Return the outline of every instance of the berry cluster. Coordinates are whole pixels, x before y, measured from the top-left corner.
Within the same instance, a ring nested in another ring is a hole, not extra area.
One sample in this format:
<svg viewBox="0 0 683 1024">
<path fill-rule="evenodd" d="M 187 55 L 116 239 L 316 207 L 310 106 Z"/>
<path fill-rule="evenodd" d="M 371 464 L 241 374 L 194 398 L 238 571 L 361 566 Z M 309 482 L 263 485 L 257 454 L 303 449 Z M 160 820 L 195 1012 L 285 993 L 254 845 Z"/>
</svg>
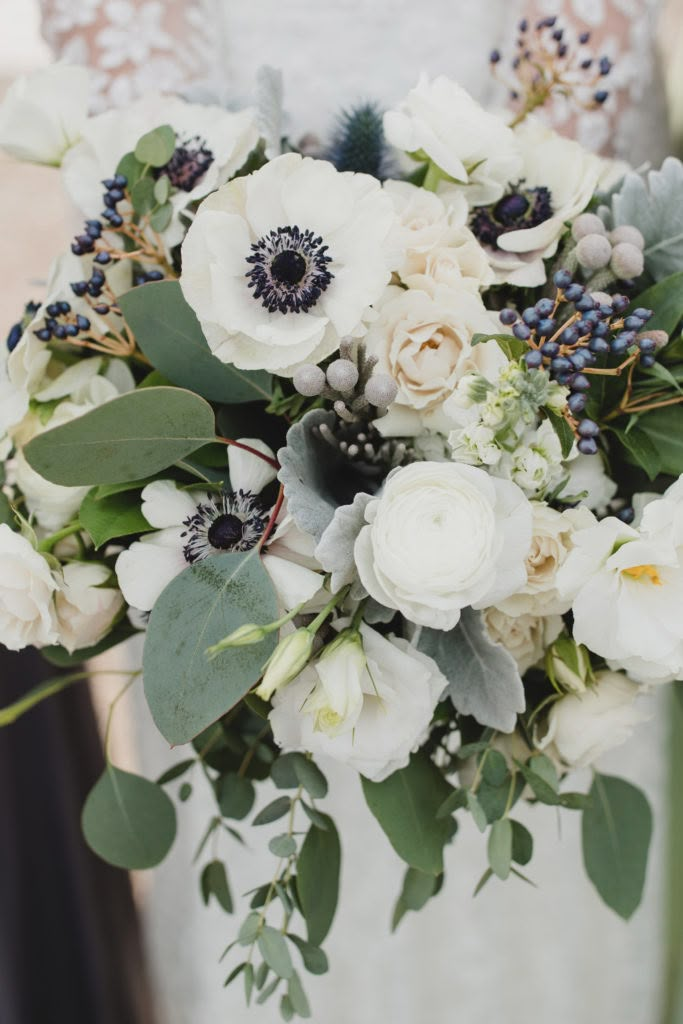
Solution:
<svg viewBox="0 0 683 1024">
<path fill-rule="evenodd" d="M 97 266 L 93 266 L 89 279 L 70 283 L 71 291 L 78 297 L 86 297 L 89 299 L 99 299 L 106 287 L 106 280 L 104 272 Z M 106 303 L 101 302 L 96 304 L 91 303 L 95 312 L 101 315 L 106 315 L 110 310 L 110 305 Z"/>
<path fill-rule="evenodd" d="M 50 304 L 45 308 L 46 316 L 43 327 L 34 330 L 34 334 L 39 340 L 47 343 L 52 340 L 64 340 L 78 337 L 79 334 L 90 330 L 91 326 L 90 320 L 81 314 L 74 313 L 69 302 L 62 300 Z"/>
<path fill-rule="evenodd" d="M 559 270 L 554 274 L 555 298 L 543 298 L 520 314 L 515 309 L 505 308 L 500 312 L 500 321 L 511 328 L 514 336 L 530 346 L 523 358 L 529 370 L 545 368 L 553 380 L 569 389 L 567 404 L 571 422 L 578 439 L 578 449 L 585 454 L 596 454 L 600 429 L 592 419 L 577 419 L 587 406 L 590 385 L 589 375 L 596 372 L 617 375 L 627 366 L 639 362 L 642 367 L 654 365 L 657 339 L 641 331 L 654 313 L 646 308 L 638 308 L 628 315 L 624 315 L 630 303 L 625 295 L 591 294 L 583 285 L 575 281 L 568 270 Z M 596 368 L 595 363 L 615 355 L 621 360 L 620 365 L 612 370 Z"/>
<path fill-rule="evenodd" d="M 527 18 L 519 22 L 516 43 L 516 53 L 510 64 L 515 80 L 505 82 L 511 98 L 520 108 L 516 123 L 522 120 L 528 113 L 545 104 L 556 95 L 573 98 L 585 109 L 596 109 L 606 102 L 609 94 L 602 86 L 602 80 L 612 71 L 612 64 L 607 56 L 595 57 L 584 49 L 590 41 L 590 32 L 583 32 L 574 40 L 570 40 L 566 31 L 558 25 L 556 16 L 547 16 L 532 25 Z M 498 78 L 502 55 L 498 49 L 490 53 L 490 62 Z"/>
<path fill-rule="evenodd" d="M 114 177 L 106 179 L 102 182 L 106 189 L 103 198 L 105 208 L 100 216 L 103 220 L 91 219 L 86 220 L 84 233 L 76 236 L 71 246 L 71 251 L 77 256 L 82 256 L 93 253 L 105 227 L 101 221 L 105 220 L 110 228 L 118 228 L 123 225 L 124 219 L 117 209 L 118 204 L 125 199 L 125 190 L 128 184 L 128 179 L 123 175 L 117 173 Z M 95 260 L 104 265 L 111 261 L 111 255 L 105 251 L 99 251 L 95 256 Z"/>
<path fill-rule="evenodd" d="M 17 347 L 26 329 L 29 325 L 40 308 L 38 304 L 30 300 L 25 306 L 23 315 L 20 320 L 11 327 L 6 338 L 6 344 L 7 348 L 10 353 Z"/>
</svg>

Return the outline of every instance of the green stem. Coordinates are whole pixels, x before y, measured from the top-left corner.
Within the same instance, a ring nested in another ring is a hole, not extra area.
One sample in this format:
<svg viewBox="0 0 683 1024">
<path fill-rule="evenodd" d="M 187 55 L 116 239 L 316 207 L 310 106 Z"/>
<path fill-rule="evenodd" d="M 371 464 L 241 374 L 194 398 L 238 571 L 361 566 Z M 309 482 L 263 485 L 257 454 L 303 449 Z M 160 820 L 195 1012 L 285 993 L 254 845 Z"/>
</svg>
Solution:
<svg viewBox="0 0 683 1024">
<path fill-rule="evenodd" d="M 80 522 L 76 522 L 49 536 L 40 542 L 38 546 L 38 551 L 43 552 L 50 552 L 57 543 L 63 539 L 76 533 L 79 533 L 82 529 Z"/>
<path fill-rule="evenodd" d="M 110 736 L 113 713 L 118 703 L 135 681 L 142 673 L 141 669 L 133 672 L 125 673 L 130 676 L 128 681 L 114 698 L 110 705 L 106 725 L 103 745 L 104 749 L 104 755 L 108 766 L 110 765 L 109 750 Z"/>
<path fill-rule="evenodd" d="M 337 593 L 307 628 L 313 635 L 320 628 L 336 606 L 344 601 L 350 590 L 350 584 Z"/>
<path fill-rule="evenodd" d="M 444 176 L 442 171 L 437 165 L 430 161 L 423 183 L 423 188 L 429 191 L 436 192 L 438 186 Z"/>
<path fill-rule="evenodd" d="M 109 671 L 96 672 L 88 671 L 81 671 L 58 677 L 48 680 L 31 690 L 23 697 L 5 707 L 0 709 L 0 727 L 12 724 L 20 717 L 32 708 L 49 697 L 60 692 L 74 683 L 86 680 L 98 674 L 107 675 L 130 674 L 129 672 Z"/>
</svg>

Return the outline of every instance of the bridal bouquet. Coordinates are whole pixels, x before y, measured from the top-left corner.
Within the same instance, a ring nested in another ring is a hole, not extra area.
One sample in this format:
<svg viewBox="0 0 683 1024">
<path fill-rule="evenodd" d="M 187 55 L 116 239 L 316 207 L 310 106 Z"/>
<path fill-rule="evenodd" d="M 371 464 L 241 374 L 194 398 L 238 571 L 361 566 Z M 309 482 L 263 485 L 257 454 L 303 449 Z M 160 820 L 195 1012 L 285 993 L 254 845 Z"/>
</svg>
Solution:
<svg viewBox="0 0 683 1024">
<path fill-rule="evenodd" d="M 593 768 L 598 755 L 624 741 L 644 717 L 642 694 L 683 675 L 683 240 L 683 165 L 673 158 L 645 175 L 606 161 L 544 127 L 532 112 L 560 89 L 590 108 L 605 103 L 609 61 L 585 57 L 586 38 L 567 48 L 550 18 L 519 29 L 531 55 L 516 58 L 515 115 L 488 113 L 452 80 L 424 78 L 384 119 L 370 106 L 345 114 L 329 147 L 310 139 L 298 147 L 281 134 L 277 76 L 262 73 L 259 106 L 240 113 L 160 95 L 87 118 L 85 72 L 60 65 L 14 85 L 0 112 L 0 141 L 15 156 L 60 165 L 67 192 L 86 220 L 67 253 L 56 260 L 43 303 L 28 303 L 0 358 L 0 640 L 13 651 L 32 645 L 65 671 L 0 714 L 6 724 L 50 693 L 88 676 L 82 662 L 143 630 L 145 698 L 160 734 L 182 754 L 159 780 L 150 781 L 109 762 L 82 811 L 85 839 L 105 860 L 125 868 L 149 868 L 166 857 L 177 829 L 174 803 L 206 784 L 216 804 L 197 855 L 201 895 L 234 912 L 226 860 L 206 854 L 207 839 L 265 835 L 273 860 L 272 877 L 236 880 L 249 906 L 226 953 L 227 982 L 241 975 L 248 999 L 277 996 L 284 1019 L 311 1014 L 299 972 L 327 970 L 323 949 L 338 900 L 341 840 L 325 805 L 330 759 L 359 773 L 363 797 L 406 869 L 392 924 L 436 895 L 444 883 L 444 851 L 468 814 L 482 833 L 482 879 L 527 879 L 533 838 L 517 813 L 529 800 L 581 814 L 586 872 L 607 904 L 627 919 L 641 900 L 651 826 L 649 804 L 637 787 Z"/>
</svg>

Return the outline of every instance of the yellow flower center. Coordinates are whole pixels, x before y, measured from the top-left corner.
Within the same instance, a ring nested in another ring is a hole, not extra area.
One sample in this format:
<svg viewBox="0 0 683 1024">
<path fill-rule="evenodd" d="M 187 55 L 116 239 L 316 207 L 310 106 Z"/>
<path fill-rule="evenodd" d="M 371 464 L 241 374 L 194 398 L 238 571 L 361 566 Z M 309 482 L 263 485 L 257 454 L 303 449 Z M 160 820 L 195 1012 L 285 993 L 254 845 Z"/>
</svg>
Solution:
<svg viewBox="0 0 683 1024">
<path fill-rule="evenodd" d="M 662 586 L 662 581 L 656 567 L 650 564 L 638 565 L 623 569 L 621 574 L 639 581 L 644 580 L 648 580 L 655 585 Z"/>
</svg>

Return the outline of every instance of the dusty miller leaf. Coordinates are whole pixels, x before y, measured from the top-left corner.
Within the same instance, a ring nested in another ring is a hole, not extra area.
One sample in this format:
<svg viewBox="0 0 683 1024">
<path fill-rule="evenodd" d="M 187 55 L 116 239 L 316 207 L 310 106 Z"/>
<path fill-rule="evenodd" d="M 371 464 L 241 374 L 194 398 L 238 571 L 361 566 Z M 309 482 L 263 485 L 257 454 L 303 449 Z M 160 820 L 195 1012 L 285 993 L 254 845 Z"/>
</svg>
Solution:
<svg viewBox="0 0 683 1024">
<path fill-rule="evenodd" d="M 679 270 L 683 262 L 683 164 L 677 158 L 667 157 L 659 171 L 650 171 L 646 178 L 634 172 L 627 174 L 619 191 L 612 198 L 612 212 L 614 226 L 633 225 L 641 231 L 645 240 L 645 267 L 655 280 L 659 280 Z"/>
<path fill-rule="evenodd" d="M 330 523 L 323 533 L 315 552 L 315 556 L 324 570 L 332 574 L 331 587 L 333 594 L 357 580 L 357 573 L 354 556 L 354 545 L 359 533 L 365 524 L 365 510 L 373 496 L 359 491 L 350 505 L 344 505 L 337 508 Z M 363 588 L 362 594 L 354 593 L 354 597 L 363 597 L 366 593 Z"/>
</svg>

